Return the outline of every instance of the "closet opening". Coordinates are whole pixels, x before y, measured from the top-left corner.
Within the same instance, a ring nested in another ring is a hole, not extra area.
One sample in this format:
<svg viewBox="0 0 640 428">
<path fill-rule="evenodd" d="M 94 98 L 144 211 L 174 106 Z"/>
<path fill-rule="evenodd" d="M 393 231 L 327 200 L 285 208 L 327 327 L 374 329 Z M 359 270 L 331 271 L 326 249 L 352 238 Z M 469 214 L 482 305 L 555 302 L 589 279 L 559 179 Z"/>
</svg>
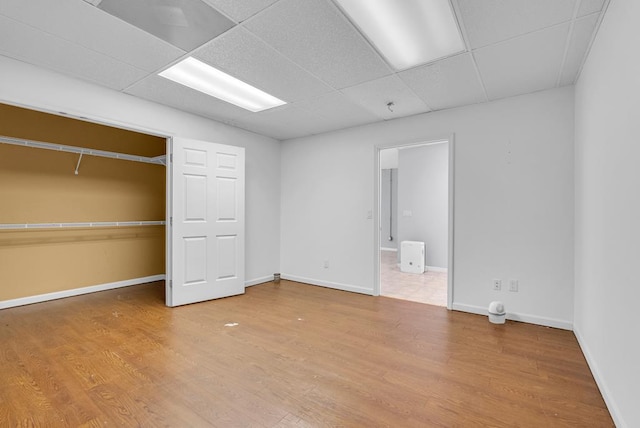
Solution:
<svg viewBox="0 0 640 428">
<path fill-rule="evenodd" d="M 164 163 L 167 147 L 166 138 L 6 104 L 0 104 L 0 196 L 0 309 L 136 284 L 157 282 L 164 292 L 166 253 L 167 172 Z"/>
</svg>

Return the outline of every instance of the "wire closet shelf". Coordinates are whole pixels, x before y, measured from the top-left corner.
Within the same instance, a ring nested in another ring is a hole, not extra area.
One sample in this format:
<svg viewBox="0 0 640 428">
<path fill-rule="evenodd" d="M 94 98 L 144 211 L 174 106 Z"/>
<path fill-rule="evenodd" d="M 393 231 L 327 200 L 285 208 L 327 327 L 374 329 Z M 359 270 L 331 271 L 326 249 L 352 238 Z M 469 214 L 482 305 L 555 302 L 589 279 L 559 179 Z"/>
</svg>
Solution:
<svg viewBox="0 0 640 428">
<path fill-rule="evenodd" d="M 148 157 L 72 146 L 49 143 L 29 140 L 0 136 L 0 143 L 19 146 L 65 152 L 79 154 L 80 156 L 75 171 L 76 176 L 83 155 L 87 155 L 115 159 L 162 165 L 166 165 L 166 156 Z M 0 230 L 51 229 L 82 228 L 102 228 L 119 227 L 154 226 L 166 225 L 166 221 L 116 221 L 112 222 L 76 222 L 58 223 L 54 222 L 46 223 L 0 223 Z"/>
<path fill-rule="evenodd" d="M 154 157 L 148 157 L 136 155 L 92 149 L 81 147 L 56 144 L 29 140 L 0 136 L 0 143 L 19 146 L 35 148 L 72 153 L 82 155 L 86 155 L 139 162 L 153 164 L 166 165 L 166 155 Z"/>
</svg>

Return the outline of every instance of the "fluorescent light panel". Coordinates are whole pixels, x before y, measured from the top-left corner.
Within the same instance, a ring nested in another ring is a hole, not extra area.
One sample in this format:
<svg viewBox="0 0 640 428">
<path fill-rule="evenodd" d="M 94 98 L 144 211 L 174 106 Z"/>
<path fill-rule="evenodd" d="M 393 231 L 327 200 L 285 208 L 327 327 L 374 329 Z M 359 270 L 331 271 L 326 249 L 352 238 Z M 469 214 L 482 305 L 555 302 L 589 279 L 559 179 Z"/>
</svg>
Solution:
<svg viewBox="0 0 640 428">
<path fill-rule="evenodd" d="M 188 57 L 182 61 L 163 71 L 159 75 L 170 80 L 253 112 L 258 112 L 282 105 L 287 103 L 275 97 L 192 57 Z"/>
<path fill-rule="evenodd" d="M 453 10 L 449 0 L 335 0 L 344 11 L 396 70 L 403 70 L 464 51 L 465 46 L 461 36 Z"/>
</svg>

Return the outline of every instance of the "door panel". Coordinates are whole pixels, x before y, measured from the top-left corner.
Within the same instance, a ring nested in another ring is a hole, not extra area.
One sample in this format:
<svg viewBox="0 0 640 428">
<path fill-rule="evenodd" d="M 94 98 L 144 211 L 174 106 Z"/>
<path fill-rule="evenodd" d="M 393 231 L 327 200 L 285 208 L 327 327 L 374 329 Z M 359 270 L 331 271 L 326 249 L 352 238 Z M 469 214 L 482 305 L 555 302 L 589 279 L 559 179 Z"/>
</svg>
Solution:
<svg viewBox="0 0 640 428">
<path fill-rule="evenodd" d="M 218 185 L 218 221 L 236 221 L 237 215 L 236 211 L 237 207 L 237 203 L 236 196 L 237 198 L 236 179 L 220 178 L 217 183 Z"/>
<path fill-rule="evenodd" d="M 172 180 L 171 211 L 170 252 L 169 286 L 167 290 L 167 306 L 175 306 L 235 295 L 244 293 L 244 148 L 200 141 L 174 138 L 172 142 L 173 159 L 170 165 Z"/>
<path fill-rule="evenodd" d="M 218 279 L 223 279 L 236 277 L 238 274 L 237 268 L 238 264 L 236 257 L 237 251 L 236 252 L 237 244 L 237 236 L 218 236 L 218 253 Z"/>
<path fill-rule="evenodd" d="M 202 176 L 183 174 L 185 197 L 185 222 L 206 222 L 207 206 L 207 176 Z"/>
<path fill-rule="evenodd" d="M 207 237 L 185 237 L 183 240 L 183 246 L 185 265 L 184 271 L 185 275 L 184 281 L 184 285 L 192 285 L 200 283 L 205 283 L 207 280 Z"/>
</svg>

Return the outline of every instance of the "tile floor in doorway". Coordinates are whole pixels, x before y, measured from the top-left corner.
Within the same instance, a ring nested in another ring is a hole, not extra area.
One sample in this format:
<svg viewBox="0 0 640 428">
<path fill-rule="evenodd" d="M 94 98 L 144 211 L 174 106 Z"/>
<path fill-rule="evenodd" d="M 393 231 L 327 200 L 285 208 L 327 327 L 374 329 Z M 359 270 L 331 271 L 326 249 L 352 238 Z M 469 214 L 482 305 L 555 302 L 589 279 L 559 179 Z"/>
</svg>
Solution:
<svg viewBox="0 0 640 428">
<path fill-rule="evenodd" d="M 442 306 L 446 306 L 447 296 L 447 272 L 434 272 L 428 271 L 423 274 L 414 274 L 401 272 L 397 260 L 397 252 L 393 251 L 381 251 L 380 277 L 381 291 L 382 296 L 390 297 L 434 305 Z"/>
</svg>

